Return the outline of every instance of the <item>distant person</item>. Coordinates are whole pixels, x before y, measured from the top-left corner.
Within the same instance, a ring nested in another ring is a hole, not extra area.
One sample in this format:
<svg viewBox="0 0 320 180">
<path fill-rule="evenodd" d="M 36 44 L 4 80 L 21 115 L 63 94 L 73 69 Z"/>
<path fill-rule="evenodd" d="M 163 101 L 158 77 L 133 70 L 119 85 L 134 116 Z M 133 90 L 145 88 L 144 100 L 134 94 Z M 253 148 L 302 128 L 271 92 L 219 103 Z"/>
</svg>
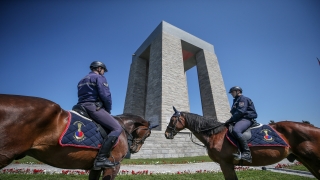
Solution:
<svg viewBox="0 0 320 180">
<path fill-rule="evenodd" d="M 105 168 L 114 166 L 114 163 L 108 160 L 112 148 L 117 141 L 119 136 L 122 132 L 122 128 L 118 122 L 111 115 L 112 104 L 112 100 L 110 91 L 109 86 L 105 77 L 103 76 L 107 69 L 104 63 L 97 61 L 93 61 L 90 66 L 91 72 L 82 79 L 80 81 L 78 84 L 78 104 L 82 105 L 86 110 L 90 117 L 98 123 L 104 128 L 110 131 L 107 138 L 104 141 L 94 162 L 94 170 L 100 170 L 101 168 Z"/>
<path fill-rule="evenodd" d="M 242 133 L 244 132 L 257 121 L 254 119 L 257 118 L 257 113 L 255 109 L 254 105 L 251 99 L 242 95 L 242 88 L 237 86 L 233 86 L 229 91 L 229 92 L 233 97 L 234 98 L 232 107 L 230 112 L 232 116 L 227 122 L 226 120 L 226 125 L 233 124 L 233 129 L 232 133 L 238 141 L 240 146 L 240 149 L 241 153 L 239 154 L 234 154 L 236 160 L 240 160 L 241 159 L 251 163 L 252 161 L 251 153 L 246 140 L 242 137 Z"/>
</svg>

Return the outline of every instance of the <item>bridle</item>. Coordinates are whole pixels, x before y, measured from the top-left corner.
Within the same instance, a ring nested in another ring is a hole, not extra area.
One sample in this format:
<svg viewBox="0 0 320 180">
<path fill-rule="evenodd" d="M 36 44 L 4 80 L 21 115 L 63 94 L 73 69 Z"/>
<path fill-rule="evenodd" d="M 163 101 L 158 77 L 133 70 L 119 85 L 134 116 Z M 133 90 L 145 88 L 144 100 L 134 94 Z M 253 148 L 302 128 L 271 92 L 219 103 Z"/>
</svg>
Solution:
<svg viewBox="0 0 320 180">
<path fill-rule="evenodd" d="M 144 142 L 148 136 L 151 132 L 151 129 L 147 128 L 141 129 L 143 130 L 147 130 L 145 134 L 144 134 L 142 138 L 134 138 L 132 134 L 133 132 L 138 130 L 139 129 L 141 128 L 139 127 L 135 128 L 130 134 L 126 129 L 124 129 L 127 135 L 128 135 L 128 143 L 131 144 L 130 148 L 130 152 L 136 152 L 137 149 L 139 144 L 144 144 Z M 130 140 L 131 143 L 129 143 Z"/>
<path fill-rule="evenodd" d="M 177 121 L 176 119 L 173 123 L 172 122 L 173 126 L 171 126 L 168 124 L 167 128 L 171 130 L 170 134 L 170 138 L 173 138 L 179 131 L 176 130 L 176 128 L 178 121 L 181 125 L 185 126 L 184 125 L 181 120 L 181 113 L 174 108 L 176 107 L 173 107 L 173 108 L 175 112 L 175 114 L 171 117 L 176 117 Z"/>
<path fill-rule="evenodd" d="M 136 152 L 138 148 L 138 145 L 141 144 L 141 145 L 145 143 L 144 142 L 148 136 L 151 132 L 151 128 L 152 129 L 158 126 L 159 125 L 155 125 L 151 126 L 151 125 L 147 128 L 145 128 L 141 129 L 142 128 L 138 127 L 132 130 L 131 132 L 127 131 L 127 130 L 122 124 L 121 126 L 123 130 L 124 130 L 127 135 L 128 145 L 129 143 L 130 148 L 130 152 Z M 147 130 L 145 134 L 144 134 L 142 138 L 134 138 L 132 134 L 134 132 L 140 129 L 142 130 Z M 131 147 L 130 145 L 131 143 Z"/>
<path fill-rule="evenodd" d="M 179 111 L 178 112 L 174 106 L 173 107 L 173 108 L 175 112 L 173 116 L 171 117 L 175 117 L 178 119 L 176 120 L 172 123 L 173 125 L 174 126 L 169 126 L 168 124 L 167 128 L 171 130 L 170 135 L 169 133 L 169 138 L 173 139 L 173 138 L 179 131 L 176 130 L 176 128 L 178 121 L 181 125 L 185 126 L 186 125 L 182 123 L 181 118 L 181 113 Z M 190 139 L 193 143 L 202 147 L 207 147 L 194 141 L 192 136 L 193 134 L 194 133 L 190 133 Z M 212 129 L 216 128 L 222 125 L 224 124 L 221 124 L 215 127 L 211 128 L 210 129 Z M 208 130 L 209 130 L 209 129 L 205 129 Z"/>
</svg>

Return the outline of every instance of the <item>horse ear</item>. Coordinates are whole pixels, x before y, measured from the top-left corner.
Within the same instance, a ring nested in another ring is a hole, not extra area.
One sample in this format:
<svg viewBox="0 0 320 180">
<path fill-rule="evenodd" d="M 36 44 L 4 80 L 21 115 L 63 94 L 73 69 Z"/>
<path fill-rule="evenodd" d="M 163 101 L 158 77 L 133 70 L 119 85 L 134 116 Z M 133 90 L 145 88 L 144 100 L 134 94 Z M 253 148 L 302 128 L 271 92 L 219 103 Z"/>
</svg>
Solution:
<svg viewBox="0 0 320 180">
<path fill-rule="evenodd" d="M 173 110 L 175 111 L 174 116 L 180 116 L 180 112 L 173 106 Z"/>
<path fill-rule="evenodd" d="M 150 124 L 149 129 L 152 129 L 158 127 L 160 125 L 153 125 L 151 126 Z"/>
<path fill-rule="evenodd" d="M 174 106 L 173 107 L 173 111 L 174 109 L 175 113 L 179 113 L 178 112 Z"/>
<path fill-rule="evenodd" d="M 151 129 L 155 128 L 159 126 L 159 124 L 157 125 L 151 125 L 151 121 L 148 121 L 149 125 L 149 129 Z"/>
</svg>

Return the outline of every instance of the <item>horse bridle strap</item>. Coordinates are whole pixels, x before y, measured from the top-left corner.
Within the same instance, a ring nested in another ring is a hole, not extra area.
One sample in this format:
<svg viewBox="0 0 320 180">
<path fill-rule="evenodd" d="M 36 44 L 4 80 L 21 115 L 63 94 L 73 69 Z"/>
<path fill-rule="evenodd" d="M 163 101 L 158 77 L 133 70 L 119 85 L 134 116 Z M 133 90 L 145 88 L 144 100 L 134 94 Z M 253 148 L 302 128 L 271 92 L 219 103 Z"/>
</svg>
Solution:
<svg viewBox="0 0 320 180">
<path fill-rule="evenodd" d="M 177 120 L 174 122 L 173 127 L 172 127 L 168 125 L 167 128 L 170 129 L 171 129 L 171 133 L 170 133 L 172 137 L 174 132 L 176 135 L 178 132 L 176 129 L 177 122 L 178 122 L 183 125 L 183 124 L 180 119 L 181 115 L 180 112 L 178 113 L 176 113 L 172 116 L 177 117 Z"/>
<path fill-rule="evenodd" d="M 131 133 L 128 131 L 127 130 L 122 124 L 120 124 L 122 128 L 125 132 L 127 135 L 128 142 L 129 141 L 131 141 L 131 144 L 135 144 L 136 145 L 141 143 L 145 143 L 143 142 L 145 141 L 147 137 L 148 131 L 145 133 L 143 137 L 138 140 L 135 139 L 132 135 L 133 132 L 139 129 L 139 127 L 138 127 L 134 129 L 133 129 Z M 143 130 L 147 130 L 151 131 L 151 129 L 156 127 L 158 126 L 154 126 L 150 127 L 148 129 L 146 128 Z M 119 117 L 117 117 L 121 119 L 122 122 L 123 120 Z M 129 145 L 129 142 L 128 143 Z"/>
<path fill-rule="evenodd" d="M 193 134 L 191 131 L 190 136 L 190 140 L 195 144 L 202 147 L 206 147 L 206 146 L 198 143 L 194 141 L 192 136 Z"/>
<path fill-rule="evenodd" d="M 225 124 L 223 123 L 217 125 L 216 126 L 210 127 L 209 128 L 197 131 L 198 133 L 211 130 L 219 127 Z"/>
</svg>

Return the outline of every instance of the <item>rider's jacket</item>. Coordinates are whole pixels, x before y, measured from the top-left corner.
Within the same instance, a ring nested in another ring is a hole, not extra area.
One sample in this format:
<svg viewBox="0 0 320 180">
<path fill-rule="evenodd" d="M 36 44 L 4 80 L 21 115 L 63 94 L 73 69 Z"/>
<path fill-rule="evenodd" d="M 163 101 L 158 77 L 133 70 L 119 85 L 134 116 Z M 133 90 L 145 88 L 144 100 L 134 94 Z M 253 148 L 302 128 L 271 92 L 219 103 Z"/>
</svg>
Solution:
<svg viewBox="0 0 320 180">
<path fill-rule="evenodd" d="M 254 105 L 251 99 L 242 95 L 234 98 L 232 107 L 230 112 L 232 115 L 230 121 L 234 122 L 244 118 L 247 119 L 251 120 L 257 118 L 257 113 L 255 109 Z"/>
<path fill-rule="evenodd" d="M 79 81 L 78 86 L 78 103 L 91 102 L 102 102 L 106 111 L 110 112 L 110 111 L 112 107 L 112 102 L 111 93 L 106 78 L 102 75 L 97 74 L 93 72 L 90 72 L 89 74 Z"/>
</svg>

